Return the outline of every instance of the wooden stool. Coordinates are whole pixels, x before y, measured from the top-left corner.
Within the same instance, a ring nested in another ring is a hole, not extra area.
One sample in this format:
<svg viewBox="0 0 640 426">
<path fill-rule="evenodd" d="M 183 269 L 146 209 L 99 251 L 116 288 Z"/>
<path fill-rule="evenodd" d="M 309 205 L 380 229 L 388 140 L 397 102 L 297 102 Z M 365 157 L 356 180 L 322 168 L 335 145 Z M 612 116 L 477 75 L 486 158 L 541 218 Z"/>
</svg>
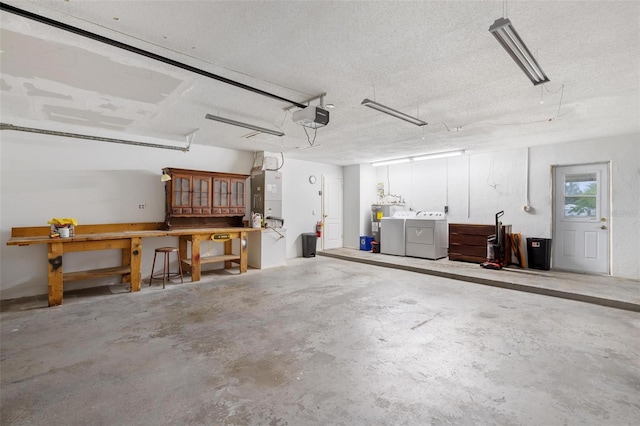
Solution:
<svg viewBox="0 0 640 426">
<path fill-rule="evenodd" d="M 149 282 L 150 287 L 153 279 L 159 279 L 160 275 L 154 275 L 155 264 L 156 262 L 156 257 L 158 253 L 162 253 L 164 255 L 163 264 L 163 271 L 162 275 L 163 285 L 163 290 L 165 287 L 165 283 L 166 279 L 171 279 L 171 277 L 180 277 L 182 284 L 183 282 L 183 275 L 181 265 L 181 261 L 179 251 L 179 249 L 174 247 L 163 247 L 155 249 L 154 257 L 151 274 Z M 179 268 L 179 272 L 174 273 L 170 273 L 169 264 L 169 255 L 171 252 L 175 252 L 177 256 L 178 264 Z"/>
</svg>

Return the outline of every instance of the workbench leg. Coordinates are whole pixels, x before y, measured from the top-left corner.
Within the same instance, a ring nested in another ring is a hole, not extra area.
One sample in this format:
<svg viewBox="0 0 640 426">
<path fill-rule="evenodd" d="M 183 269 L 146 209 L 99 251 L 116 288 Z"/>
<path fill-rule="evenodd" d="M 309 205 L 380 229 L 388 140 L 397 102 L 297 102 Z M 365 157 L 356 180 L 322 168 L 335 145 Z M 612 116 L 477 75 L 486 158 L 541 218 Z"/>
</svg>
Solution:
<svg viewBox="0 0 640 426">
<path fill-rule="evenodd" d="M 224 242 L 224 254 L 227 255 L 231 255 L 232 253 L 232 240 L 228 240 Z M 232 267 L 232 261 L 225 261 L 224 264 L 224 269 L 228 269 Z"/>
<path fill-rule="evenodd" d="M 201 278 L 201 260 L 200 249 L 201 235 L 192 235 L 191 238 L 192 245 L 191 248 L 191 271 L 192 281 L 195 282 L 199 281 Z"/>
<path fill-rule="evenodd" d="M 122 266 L 127 266 L 131 265 L 131 250 L 129 246 L 128 248 L 124 249 L 121 250 Z M 123 283 L 131 282 L 131 273 L 127 273 L 129 274 L 122 274 L 121 281 Z"/>
<path fill-rule="evenodd" d="M 241 232 L 240 235 L 240 273 L 244 273 L 247 272 L 248 260 L 248 236 L 247 232 Z"/>
<path fill-rule="evenodd" d="M 179 236 L 179 255 L 181 260 L 181 264 L 183 272 L 191 274 L 191 266 L 184 261 L 188 259 L 188 236 Z"/>
<path fill-rule="evenodd" d="M 61 242 L 48 243 L 48 302 L 49 306 L 54 306 L 61 305 L 63 300 L 63 273 L 62 260 L 63 248 Z"/>
<path fill-rule="evenodd" d="M 138 238 L 131 238 L 130 256 L 131 268 L 131 287 L 130 291 L 135 292 L 140 291 L 141 285 L 141 276 L 142 242 L 142 238 L 136 237 Z"/>
</svg>

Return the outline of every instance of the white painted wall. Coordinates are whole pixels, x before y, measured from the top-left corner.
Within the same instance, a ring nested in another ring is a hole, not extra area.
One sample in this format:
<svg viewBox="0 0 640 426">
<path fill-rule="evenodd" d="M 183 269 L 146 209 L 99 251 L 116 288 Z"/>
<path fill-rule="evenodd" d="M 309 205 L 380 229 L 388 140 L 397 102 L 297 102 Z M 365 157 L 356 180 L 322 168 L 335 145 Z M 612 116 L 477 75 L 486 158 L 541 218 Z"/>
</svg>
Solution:
<svg viewBox="0 0 640 426">
<path fill-rule="evenodd" d="M 359 249 L 361 236 L 372 236 L 371 221 L 371 205 L 376 202 L 376 192 L 377 186 L 375 169 L 371 165 L 365 164 L 345 167 L 344 190 L 344 225 L 345 230 L 344 247 L 348 248 Z"/>
<path fill-rule="evenodd" d="M 188 153 L 158 149 L 50 136 L 4 131 L 0 145 L 0 245 L 0 299 L 47 294 L 46 245 L 19 247 L 6 245 L 12 227 L 29 226 L 46 226 L 46 222 L 54 217 L 76 217 L 81 224 L 131 222 L 162 222 L 164 218 L 164 185 L 160 180 L 161 168 L 172 167 L 249 174 L 253 163 L 253 152 L 248 152 L 193 145 Z M 316 220 L 320 218 L 320 184 L 322 174 L 342 177 L 342 168 L 288 159 L 283 170 L 286 225 L 288 229 L 288 257 L 301 256 L 300 232 L 313 232 Z M 64 267 L 66 271 L 83 270 L 119 265 L 119 250 L 65 254 Z M 150 275 L 154 249 L 161 246 L 177 244 L 177 237 L 143 239 L 142 276 Z M 65 290 L 117 283 L 117 276 L 66 283 Z M 202 251 L 218 254 L 223 248 L 212 242 L 211 247 L 203 244 Z M 319 182 L 312 186 L 308 181 L 309 174 L 316 174 Z M 137 209 L 140 203 L 147 205 L 144 210 Z"/>
<path fill-rule="evenodd" d="M 551 197 L 552 177 L 551 166 L 610 161 L 612 165 L 612 207 L 611 211 L 612 249 L 612 271 L 614 276 L 640 279 L 640 135 L 628 135 L 608 138 L 532 147 L 529 152 L 529 193 L 532 210 L 528 213 L 523 210 L 526 200 L 526 149 L 518 149 L 466 155 L 461 157 L 442 159 L 376 168 L 377 182 L 383 182 L 388 192 L 404 196 L 407 206 L 415 210 L 442 211 L 445 204 L 449 206 L 448 222 L 453 223 L 473 223 L 494 224 L 497 211 L 505 210 L 502 222 L 513 226 L 513 231 L 521 233 L 523 238 L 532 237 L 552 238 L 552 201 Z M 364 216 L 364 206 L 359 213 Z"/>
<path fill-rule="evenodd" d="M 347 212 L 357 212 L 361 211 L 360 198 L 361 190 L 360 165 L 344 166 L 344 186 L 343 201 L 344 221 L 343 219 L 344 231 L 343 246 L 349 248 L 359 248 L 359 235 L 367 235 L 361 233 L 360 218 L 358 214 L 350 214 Z"/>
<path fill-rule="evenodd" d="M 376 203 L 377 199 L 377 187 L 376 172 L 375 168 L 368 164 L 360 165 L 360 218 L 359 225 L 360 231 L 359 235 L 366 236 L 372 236 L 371 221 L 371 205 Z"/>
<path fill-rule="evenodd" d="M 300 257 L 302 253 L 301 233 L 315 232 L 316 221 L 322 221 L 322 176 L 338 178 L 343 178 L 343 167 L 286 158 L 281 170 L 283 178 L 283 215 L 287 232 L 287 258 Z M 314 175 L 317 179 L 313 185 L 309 181 L 309 175 Z M 318 249 L 320 249 L 320 239 L 318 239 Z"/>
</svg>

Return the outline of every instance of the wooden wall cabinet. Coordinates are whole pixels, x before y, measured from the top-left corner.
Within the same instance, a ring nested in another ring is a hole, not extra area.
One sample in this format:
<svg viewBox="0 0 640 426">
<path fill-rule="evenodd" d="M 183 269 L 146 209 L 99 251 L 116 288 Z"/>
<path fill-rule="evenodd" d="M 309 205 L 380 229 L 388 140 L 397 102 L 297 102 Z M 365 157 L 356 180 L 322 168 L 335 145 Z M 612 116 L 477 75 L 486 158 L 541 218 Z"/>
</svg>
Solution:
<svg viewBox="0 0 640 426">
<path fill-rule="evenodd" d="M 213 214 L 218 215 L 235 215 L 240 214 L 244 215 L 246 211 L 245 204 L 245 194 L 246 178 L 217 176 L 213 178 Z"/>
<path fill-rule="evenodd" d="M 467 224 L 457 224 L 449 223 L 449 260 L 456 260 L 477 263 L 484 263 L 487 259 L 487 237 L 495 234 L 495 225 Z M 505 263 L 508 266 L 511 262 L 511 244 L 509 234 L 511 234 L 511 225 L 502 225 L 501 232 L 504 243 Z"/>
<path fill-rule="evenodd" d="M 171 180 L 165 182 L 165 188 L 166 200 L 164 229 L 199 227 L 228 227 L 243 226 L 242 219 L 246 213 L 245 194 L 247 175 L 172 168 L 164 168 L 163 172 L 171 176 Z"/>
</svg>

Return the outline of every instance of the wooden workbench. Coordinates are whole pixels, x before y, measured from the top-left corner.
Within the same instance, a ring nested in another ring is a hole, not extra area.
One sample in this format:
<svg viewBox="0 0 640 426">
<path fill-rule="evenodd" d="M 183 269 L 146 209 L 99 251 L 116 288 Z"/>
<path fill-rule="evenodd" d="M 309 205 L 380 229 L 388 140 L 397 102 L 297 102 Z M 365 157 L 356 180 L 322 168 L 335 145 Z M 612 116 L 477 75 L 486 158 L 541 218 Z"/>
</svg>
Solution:
<svg viewBox="0 0 640 426">
<path fill-rule="evenodd" d="M 161 223 L 132 223 L 122 224 L 80 225 L 74 229 L 74 236 L 67 238 L 49 238 L 50 226 L 12 228 L 12 235 L 7 245 L 24 246 L 38 244 L 48 244 L 48 296 L 49 306 L 62 305 L 63 293 L 63 282 L 116 275 L 121 275 L 123 282 L 131 282 L 130 288 L 132 292 L 139 291 L 141 287 L 142 238 L 175 236 L 179 237 L 179 246 L 183 269 L 191 273 L 192 281 L 199 281 L 201 277 L 201 265 L 206 263 L 225 262 L 225 268 L 231 267 L 232 262 L 239 263 L 240 274 L 247 271 L 248 232 L 261 230 L 252 228 L 205 228 L 160 230 Z M 63 273 L 63 254 L 71 252 L 116 249 L 122 250 L 121 266 L 83 271 Z M 225 243 L 224 255 L 201 258 L 200 253 L 201 241 L 210 241 Z M 232 239 L 240 239 L 239 254 L 232 254 Z M 189 241 L 191 245 L 191 259 L 187 258 Z"/>
</svg>

